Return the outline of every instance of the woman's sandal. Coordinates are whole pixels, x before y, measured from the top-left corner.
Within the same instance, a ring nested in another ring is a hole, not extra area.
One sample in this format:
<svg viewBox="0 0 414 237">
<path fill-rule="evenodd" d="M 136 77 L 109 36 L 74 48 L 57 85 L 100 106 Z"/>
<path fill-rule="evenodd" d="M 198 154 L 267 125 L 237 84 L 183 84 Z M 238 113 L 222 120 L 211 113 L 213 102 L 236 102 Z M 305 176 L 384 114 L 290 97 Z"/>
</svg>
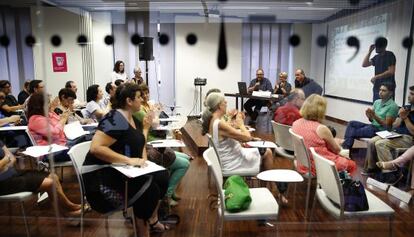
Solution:
<svg viewBox="0 0 414 237">
<path fill-rule="evenodd" d="M 168 225 L 161 223 L 158 219 L 157 221 L 151 224 L 150 222 L 149 224 L 150 228 L 150 232 L 155 232 L 159 233 L 164 232 L 170 229 Z M 160 224 L 160 226 L 156 226 L 159 224 Z M 163 227 L 160 227 L 161 226 Z"/>
<path fill-rule="evenodd" d="M 379 168 L 387 170 L 396 170 L 397 168 L 395 164 L 390 162 L 377 162 L 376 164 Z"/>
</svg>

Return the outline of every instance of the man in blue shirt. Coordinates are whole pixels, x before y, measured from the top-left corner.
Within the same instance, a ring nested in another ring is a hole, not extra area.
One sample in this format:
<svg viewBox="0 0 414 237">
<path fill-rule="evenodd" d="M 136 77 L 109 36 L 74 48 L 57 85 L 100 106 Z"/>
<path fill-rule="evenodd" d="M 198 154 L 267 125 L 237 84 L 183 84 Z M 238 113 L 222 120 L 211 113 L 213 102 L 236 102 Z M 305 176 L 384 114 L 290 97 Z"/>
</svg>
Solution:
<svg viewBox="0 0 414 237">
<path fill-rule="evenodd" d="M 256 71 L 256 78 L 251 81 L 248 89 L 248 93 L 251 94 L 255 91 L 268 91 L 272 92 L 273 88 L 271 83 L 268 79 L 264 77 L 264 72 L 261 68 Z M 260 112 L 261 107 L 267 105 L 268 101 L 266 100 L 250 99 L 244 104 L 244 108 L 248 115 L 251 119 L 251 123 L 255 122 L 259 112 Z M 254 111 L 253 109 L 254 106 Z"/>
</svg>

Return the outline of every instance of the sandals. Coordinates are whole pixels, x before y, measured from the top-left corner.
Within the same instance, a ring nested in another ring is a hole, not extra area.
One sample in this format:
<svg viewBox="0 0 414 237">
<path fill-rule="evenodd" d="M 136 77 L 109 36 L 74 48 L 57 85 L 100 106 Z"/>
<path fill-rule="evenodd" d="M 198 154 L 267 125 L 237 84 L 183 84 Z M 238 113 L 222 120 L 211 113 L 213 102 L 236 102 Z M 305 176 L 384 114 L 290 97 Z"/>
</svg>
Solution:
<svg viewBox="0 0 414 237">
<path fill-rule="evenodd" d="M 390 162 L 377 162 L 376 164 L 379 168 L 387 170 L 396 170 L 397 168 L 395 164 Z"/>
<path fill-rule="evenodd" d="M 161 233 L 166 231 L 170 229 L 171 228 L 167 225 L 162 223 L 158 220 L 157 221 L 151 224 L 152 223 L 149 223 L 150 231 L 151 233 L 155 232 L 157 233 Z M 160 227 L 161 226 L 163 227 Z"/>
</svg>

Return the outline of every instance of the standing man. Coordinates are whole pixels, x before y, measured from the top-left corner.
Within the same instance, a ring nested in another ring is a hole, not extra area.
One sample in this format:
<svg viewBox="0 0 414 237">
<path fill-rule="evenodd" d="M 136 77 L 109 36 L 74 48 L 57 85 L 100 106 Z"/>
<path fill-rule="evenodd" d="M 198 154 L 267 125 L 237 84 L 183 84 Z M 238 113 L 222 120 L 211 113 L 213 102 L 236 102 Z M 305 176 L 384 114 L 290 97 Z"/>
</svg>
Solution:
<svg viewBox="0 0 414 237">
<path fill-rule="evenodd" d="M 287 81 L 288 76 L 287 72 L 281 72 L 279 75 L 279 82 L 275 84 L 274 92 L 272 93 L 277 94 L 283 95 L 283 97 L 284 97 L 288 96 L 291 90 L 291 84 L 288 82 Z"/>
<path fill-rule="evenodd" d="M 299 68 L 295 72 L 295 88 L 301 88 L 305 94 L 305 96 L 306 98 L 312 94 L 315 94 L 322 95 L 322 91 L 323 91 L 322 87 L 316 82 L 314 80 L 307 77 L 306 76 L 304 70 Z"/>
<path fill-rule="evenodd" d="M 371 45 L 367 54 L 364 59 L 362 66 L 364 67 L 375 66 L 375 76 L 370 79 L 373 84 L 373 102 L 380 98 L 379 95 L 379 89 L 382 84 L 387 83 L 393 85 L 394 87 L 393 95 L 395 95 L 395 85 L 396 87 L 395 78 L 395 72 L 396 58 L 393 52 L 389 51 L 386 51 L 388 41 L 384 38 L 380 38 L 376 40 L 375 45 Z M 377 54 L 369 60 L 371 54 L 374 48 Z"/>
<path fill-rule="evenodd" d="M 251 81 L 248 90 L 249 95 L 250 93 L 251 95 L 253 91 L 273 91 L 273 88 L 271 83 L 268 79 L 264 77 L 264 72 L 263 70 L 259 68 L 256 72 L 256 78 Z M 251 120 L 250 121 L 252 124 L 255 123 L 257 117 L 260 110 L 262 106 L 266 105 L 268 101 L 266 100 L 250 99 L 244 104 L 244 108 L 249 116 Z M 253 107 L 255 107 L 254 109 L 253 111 Z"/>
</svg>

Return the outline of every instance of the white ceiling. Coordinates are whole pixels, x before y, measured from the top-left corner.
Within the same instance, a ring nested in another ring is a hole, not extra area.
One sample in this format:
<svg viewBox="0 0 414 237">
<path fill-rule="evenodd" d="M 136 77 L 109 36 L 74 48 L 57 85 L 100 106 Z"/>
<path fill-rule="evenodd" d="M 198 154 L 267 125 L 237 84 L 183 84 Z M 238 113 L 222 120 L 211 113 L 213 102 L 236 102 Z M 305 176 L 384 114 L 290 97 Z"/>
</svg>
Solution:
<svg viewBox="0 0 414 237">
<path fill-rule="evenodd" d="M 352 10 L 366 7 L 379 2 L 384 2 L 384 0 L 360 0 L 359 5 L 351 5 L 348 0 L 264 0 L 255 1 L 251 0 L 228 0 L 223 2 L 219 1 L 197 0 L 174 0 L 170 1 L 164 0 L 37 0 L 16 0 L 12 1 L 0 1 L 0 5 L 4 2 L 9 2 L 6 4 L 15 6 L 22 5 L 34 5 L 40 2 L 55 6 L 64 8 L 69 7 L 77 7 L 90 11 L 126 11 L 133 12 L 146 11 L 160 13 L 167 13 L 183 15 L 199 15 L 203 16 L 220 14 L 221 15 L 240 18 L 245 18 L 259 16 L 274 16 L 278 22 L 313 22 L 323 20 L 342 10 Z"/>
</svg>

